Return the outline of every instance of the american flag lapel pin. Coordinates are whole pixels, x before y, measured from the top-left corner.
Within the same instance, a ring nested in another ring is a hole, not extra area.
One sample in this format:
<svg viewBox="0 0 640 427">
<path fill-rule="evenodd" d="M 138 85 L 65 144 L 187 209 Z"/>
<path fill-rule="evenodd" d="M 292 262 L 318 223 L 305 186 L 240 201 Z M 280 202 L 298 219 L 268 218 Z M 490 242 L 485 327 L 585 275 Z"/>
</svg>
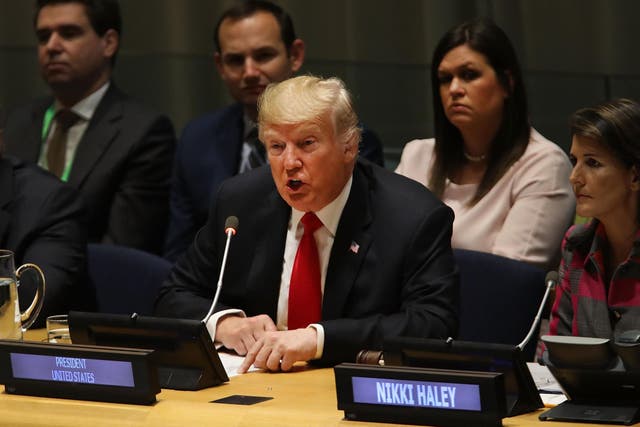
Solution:
<svg viewBox="0 0 640 427">
<path fill-rule="evenodd" d="M 355 254 L 357 254 L 359 250 L 360 247 L 358 243 L 354 241 L 352 241 L 350 246 L 349 250 Z"/>
</svg>

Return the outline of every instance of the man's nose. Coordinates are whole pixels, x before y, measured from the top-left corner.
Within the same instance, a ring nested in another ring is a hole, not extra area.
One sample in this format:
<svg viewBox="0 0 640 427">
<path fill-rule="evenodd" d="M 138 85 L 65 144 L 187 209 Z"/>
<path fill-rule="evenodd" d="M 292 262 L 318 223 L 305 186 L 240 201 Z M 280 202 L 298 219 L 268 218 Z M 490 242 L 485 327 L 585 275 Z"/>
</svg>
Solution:
<svg viewBox="0 0 640 427">
<path fill-rule="evenodd" d="M 293 170 L 297 168 L 301 167 L 302 163 L 299 156 L 296 148 L 292 146 L 288 146 L 283 153 L 284 157 L 284 165 L 286 170 Z"/>
<path fill-rule="evenodd" d="M 57 51 L 61 50 L 61 38 L 58 34 L 57 32 L 52 32 L 49 36 L 45 45 L 46 49 L 49 51 Z"/>
<path fill-rule="evenodd" d="M 250 77 L 255 77 L 259 76 L 260 71 L 258 65 L 251 57 L 247 57 L 245 60 L 244 69 L 244 74 L 245 78 Z"/>
</svg>

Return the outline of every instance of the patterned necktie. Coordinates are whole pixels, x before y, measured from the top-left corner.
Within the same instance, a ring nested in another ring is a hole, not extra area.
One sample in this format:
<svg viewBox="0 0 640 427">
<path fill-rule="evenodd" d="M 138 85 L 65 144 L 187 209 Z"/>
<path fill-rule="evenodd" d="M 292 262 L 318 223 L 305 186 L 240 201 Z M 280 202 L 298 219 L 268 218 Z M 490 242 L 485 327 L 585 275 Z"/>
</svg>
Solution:
<svg viewBox="0 0 640 427">
<path fill-rule="evenodd" d="M 251 149 L 248 156 L 248 164 L 251 170 L 263 165 L 266 163 L 266 152 L 264 146 L 258 137 L 258 127 L 253 127 L 246 138 L 246 142 Z"/>
<path fill-rule="evenodd" d="M 48 144 L 47 159 L 48 170 L 59 177 L 62 175 L 65 167 L 67 139 L 69 128 L 75 124 L 80 118 L 77 114 L 70 110 L 62 109 L 56 115 L 56 128 Z"/>
<path fill-rule="evenodd" d="M 308 212 L 302 217 L 301 221 L 304 227 L 304 232 L 297 250 L 290 282 L 288 308 L 288 329 L 306 328 L 309 324 L 316 323 L 321 320 L 321 307 L 322 301 L 320 265 L 317 247 L 313 233 L 323 225 L 314 213 Z"/>
</svg>

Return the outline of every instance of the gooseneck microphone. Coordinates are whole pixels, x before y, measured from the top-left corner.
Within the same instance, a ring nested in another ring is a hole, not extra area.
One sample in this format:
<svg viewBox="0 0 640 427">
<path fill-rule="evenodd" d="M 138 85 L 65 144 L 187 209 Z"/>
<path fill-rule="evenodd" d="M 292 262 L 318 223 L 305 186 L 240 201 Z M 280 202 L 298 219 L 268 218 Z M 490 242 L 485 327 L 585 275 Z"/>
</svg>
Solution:
<svg viewBox="0 0 640 427">
<path fill-rule="evenodd" d="M 549 271 L 546 275 L 545 279 L 546 289 L 541 303 L 539 307 L 535 318 L 527 335 L 521 343 L 517 346 L 521 351 L 526 346 L 532 337 L 540 320 L 545 306 L 550 293 L 555 287 L 559 279 L 558 271 Z"/>
<path fill-rule="evenodd" d="M 221 266 L 216 290 L 213 301 L 207 314 L 201 321 L 206 324 L 212 315 L 217 304 L 222 286 L 223 279 L 231 237 L 235 235 L 239 224 L 239 219 L 235 216 L 228 216 L 225 221 L 225 233 L 227 237 Z"/>
</svg>

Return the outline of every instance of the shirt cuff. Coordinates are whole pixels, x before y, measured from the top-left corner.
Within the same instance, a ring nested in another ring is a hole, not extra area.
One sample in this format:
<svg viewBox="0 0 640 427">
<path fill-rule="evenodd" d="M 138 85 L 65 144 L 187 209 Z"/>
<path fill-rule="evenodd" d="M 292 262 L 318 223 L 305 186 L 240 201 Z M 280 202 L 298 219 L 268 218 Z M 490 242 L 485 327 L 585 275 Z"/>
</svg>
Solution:
<svg viewBox="0 0 640 427">
<path fill-rule="evenodd" d="M 311 325 L 307 326 L 315 329 L 317 334 L 316 353 L 313 359 L 319 359 L 321 358 L 323 354 L 324 342 L 324 329 L 322 325 L 318 324 L 309 324 Z"/>
<path fill-rule="evenodd" d="M 207 322 L 206 327 L 211 337 L 212 341 L 216 344 L 215 337 L 217 326 L 218 321 L 223 317 L 229 315 L 237 315 L 240 317 L 247 317 L 243 310 L 237 309 L 227 309 L 223 310 L 213 313 Z"/>
</svg>

